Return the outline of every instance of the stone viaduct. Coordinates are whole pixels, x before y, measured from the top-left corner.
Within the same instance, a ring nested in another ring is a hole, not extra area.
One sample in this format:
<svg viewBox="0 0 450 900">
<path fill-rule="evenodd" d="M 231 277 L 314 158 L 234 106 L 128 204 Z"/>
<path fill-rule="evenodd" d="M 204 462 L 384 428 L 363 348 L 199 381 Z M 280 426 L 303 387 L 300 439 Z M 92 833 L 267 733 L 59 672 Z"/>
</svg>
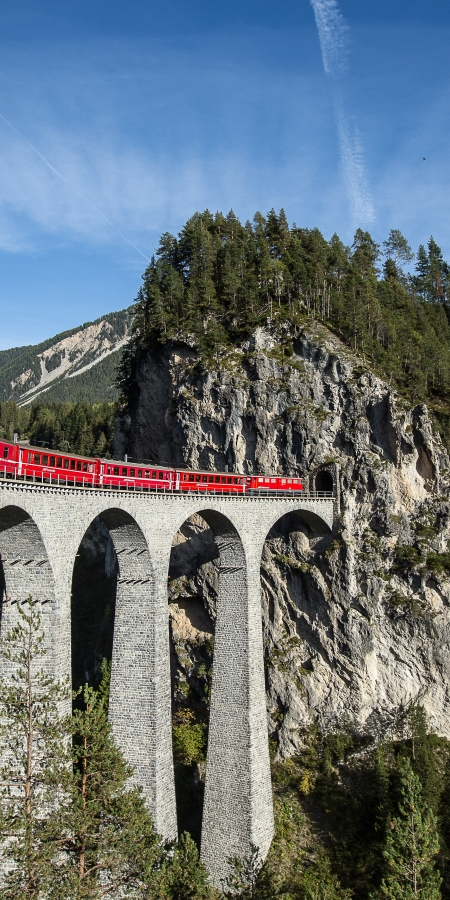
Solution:
<svg viewBox="0 0 450 900">
<path fill-rule="evenodd" d="M 273 835 L 273 809 L 267 731 L 260 592 L 260 561 L 265 539 L 276 522 L 287 513 L 298 512 L 315 533 L 332 530 L 334 500 L 303 497 L 239 497 L 134 493 L 0 481 L 0 572 L 1 628 L 7 630 L 14 621 L 16 604 L 31 595 L 40 604 L 47 645 L 47 661 L 54 677 L 71 677 L 71 589 L 74 564 L 83 536 L 97 516 L 109 529 L 119 564 L 114 632 L 109 714 L 116 740 L 134 771 L 133 781 L 141 785 L 158 833 L 171 840 L 177 833 L 171 730 L 171 696 L 167 584 L 171 545 L 178 530 L 193 513 L 200 514 L 213 531 L 220 554 L 219 594 L 215 637 L 201 854 L 213 882 L 220 886 L 230 857 L 246 855 L 253 843 L 265 858 Z"/>
</svg>

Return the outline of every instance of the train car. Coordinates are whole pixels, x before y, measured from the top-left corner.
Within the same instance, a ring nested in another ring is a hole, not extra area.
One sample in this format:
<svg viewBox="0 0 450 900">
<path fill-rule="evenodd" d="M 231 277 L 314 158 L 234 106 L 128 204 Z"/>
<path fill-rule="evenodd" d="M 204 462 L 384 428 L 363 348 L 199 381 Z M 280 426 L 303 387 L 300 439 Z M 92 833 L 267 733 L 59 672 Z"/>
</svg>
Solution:
<svg viewBox="0 0 450 900">
<path fill-rule="evenodd" d="M 97 482 L 96 477 L 99 461 L 77 455 L 36 448 L 27 445 L 19 444 L 19 462 L 17 475 L 28 481 L 39 481 L 48 483 L 72 486 L 93 487 Z"/>
<path fill-rule="evenodd" d="M 0 472 L 7 477 L 12 477 L 18 471 L 19 457 L 19 447 L 17 443 L 10 444 L 12 443 L 0 440 Z"/>
<path fill-rule="evenodd" d="M 303 490 L 303 481 L 299 478 L 276 476 L 249 476 L 248 493 L 269 493 L 273 491 L 280 492 L 286 492 L 299 491 Z"/>
<path fill-rule="evenodd" d="M 95 484 L 96 460 L 86 458 L 81 456 L 36 448 L 24 443 L 0 441 L 0 473 L 9 477 L 17 477 L 29 481 L 38 481 L 46 483 L 88 485 L 92 486 Z"/>
<path fill-rule="evenodd" d="M 140 464 L 133 464 L 108 460 L 99 460 L 100 465 L 99 472 L 99 486 L 122 489 L 133 488 L 146 491 L 153 490 L 173 490 L 177 488 L 177 474 L 174 470 Z"/>
<path fill-rule="evenodd" d="M 177 471 L 178 478 L 179 490 L 184 491 L 189 491 L 219 493 L 246 494 L 249 480 L 247 476 L 230 473 L 222 473 Z"/>
</svg>

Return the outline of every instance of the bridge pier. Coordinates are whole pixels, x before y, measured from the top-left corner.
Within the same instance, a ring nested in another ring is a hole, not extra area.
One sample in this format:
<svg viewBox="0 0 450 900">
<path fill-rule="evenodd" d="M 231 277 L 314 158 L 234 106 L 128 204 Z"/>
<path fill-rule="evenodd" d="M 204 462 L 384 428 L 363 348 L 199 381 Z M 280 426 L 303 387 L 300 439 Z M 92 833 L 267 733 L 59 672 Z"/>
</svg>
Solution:
<svg viewBox="0 0 450 900">
<path fill-rule="evenodd" d="M 109 716 L 115 741 L 134 770 L 131 782 L 141 787 L 152 816 L 155 829 L 167 839 L 177 839 L 177 828 L 172 747 L 170 665 L 167 601 L 167 568 L 164 564 L 156 570 L 152 562 L 144 534 L 132 518 L 120 510 L 110 510 L 101 515 L 101 519 L 109 529 L 119 563 L 114 630 L 109 707 Z"/>
<path fill-rule="evenodd" d="M 250 853 L 253 845 L 258 847 L 262 861 L 269 850 L 274 828 L 271 778 L 268 745 L 263 653 L 261 607 L 259 584 L 259 557 L 254 554 L 246 555 L 238 533 L 224 516 L 210 512 L 201 512 L 214 532 L 220 553 L 219 590 L 214 650 L 211 699 L 201 846 L 201 857 L 215 885 L 223 888 L 230 870 L 229 859 L 235 857 L 242 858 Z"/>
</svg>

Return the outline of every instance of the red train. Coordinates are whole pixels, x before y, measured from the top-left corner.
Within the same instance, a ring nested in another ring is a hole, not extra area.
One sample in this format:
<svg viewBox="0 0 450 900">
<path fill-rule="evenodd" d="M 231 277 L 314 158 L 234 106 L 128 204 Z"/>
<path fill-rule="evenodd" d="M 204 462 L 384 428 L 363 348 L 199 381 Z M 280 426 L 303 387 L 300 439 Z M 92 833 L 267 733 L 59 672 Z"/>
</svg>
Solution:
<svg viewBox="0 0 450 900">
<path fill-rule="evenodd" d="M 248 476 L 231 473 L 215 473 L 174 469 L 149 464 L 114 461 L 96 458 L 89 458 L 61 452 L 33 447 L 23 442 L 12 443 L 0 440 L 0 477 L 13 478 L 29 481 L 65 486 L 125 489 L 148 491 L 209 492 L 224 494 L 245 494 L 298 491 L 304 490 L 302 479 L 277 476 Z"/>
</svg>

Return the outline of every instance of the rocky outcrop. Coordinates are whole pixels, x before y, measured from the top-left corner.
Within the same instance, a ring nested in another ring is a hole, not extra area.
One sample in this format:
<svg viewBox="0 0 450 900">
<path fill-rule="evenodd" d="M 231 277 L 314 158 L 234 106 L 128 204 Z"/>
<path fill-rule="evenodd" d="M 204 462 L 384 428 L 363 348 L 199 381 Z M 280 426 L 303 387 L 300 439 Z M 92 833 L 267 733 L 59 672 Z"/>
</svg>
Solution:
<svg viewBox="0 0 450 900">
<path fill-rule="evenodd" d="M 300 517 L 280 521 L 266 541 L 261 570 L 269 722 L 284 757 L 300 749 L 304 727 L 315 721 L 327 729 L 347 717 L 358 730 L 380 735 L 394 731 L 400 710 L 414 700 L 423 704 L 435 731 L 450 738 L 450 598 L 448 540 L 450 534 L 449 459 L 423 405 L 412 409 L 323 326 L 307 322 L 303 331 L 257 329 L 251 340 L 225 354 L 204 373 L 198 365 L 195 348 L 188 342 L 169 343 L 146 354 L 138 371 L 138 395 L 133 407 L 123 411 L 117 430 L 117 453 L 177 466 L 302 475 L 311 488 L 326 488 L 338 472 L 339 505 L 333 536 L 314 534 Z M 208 677 L 197 673 L 208 669 L 204 646 L 211 638 L 217 580 L 217 561 L 211 534 L 202 520 L 186 524 L 174 547 L 170 589 L 174 643 L 174 675 L 178 692 L 183 681 L 200 701 Z M 175 648 L 182 644 L 186 664 L 181 663 Z M 193 612 L 200 603 L 207 619 Z"/>
</svg>

